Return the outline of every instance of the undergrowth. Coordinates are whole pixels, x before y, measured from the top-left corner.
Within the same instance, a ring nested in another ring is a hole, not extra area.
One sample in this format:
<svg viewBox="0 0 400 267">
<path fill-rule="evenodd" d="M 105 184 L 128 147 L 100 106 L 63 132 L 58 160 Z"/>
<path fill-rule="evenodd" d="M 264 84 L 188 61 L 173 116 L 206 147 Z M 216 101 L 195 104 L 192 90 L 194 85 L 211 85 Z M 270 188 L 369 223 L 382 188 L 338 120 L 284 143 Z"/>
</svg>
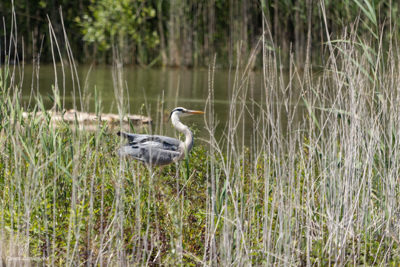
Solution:
<svg viewBox="0 0 400 267">
<path fill-rule="evenodd" d="M 263 65 L 263 84 L 254 84 L 252 79 L 251 58 L 247 61 L 240 59 L 235 70 L 230 70 L 235 80 L 230 86 L 229 121 L 217 122 L 214 110 L 214 83 L 215 63 L 209 67 L 209 91 L 204 110 L 205 130 L 209 137 L 204 146 L 195 145 L 188 160 L 166 167 L 161 175 L 135 161 L 118 157 L 115 152 L 123 142 L 105 123 L 96 120 L 97 131 L 89 132 L 64 122 L 55 123 L 47 117 L 43 121 L 34 116 L 23 119 L 19 85 L 14 81 L 19 69 L 8 64 L 2 66 L 0 76 L 0 224 L 0 245 L 1 265 L 16 264 L 25 259 L 40 265 L 62 266 L 66 265 L 131 266 L 153 265 L 234 266 L 354 266 L 363 265 L 398 266 L 400 262 L 399 244 L 400 228 L 399 192 L 400 156 L 400 79 L 398 48 L 394 39 L 383 40 L 383 29 L 377 24 L 373 7 L 364 1 L 364 17 L 370 18 L 371 40 L 358 40 L 357 31 L 361 16 L 348 28 L 344 28 L 342 40 L 329 40 L 325 45 L 326 63 L 317 75 L 308 63 L 301 72 L 291 60 L 289 78 L 285 79 L 275 50 L 268 45 L 267 32 L 259 40 Z M 116 52 L 113 71 L 115 96 L 121 120 L 126 112 L 124 98 L 125 86 L 122 77 L 122 66 Z M 63 110 L 62 95 L 66 95 L 55 83 L 53 110 Z M 45 110 L 41 96 L 37 94 L 27 109 L 32 112 Z M 244 124 L 249 115 L 253 125 L 251 135 L 245 136 Z M 217 123 L 225 124 L 221 139 L 215 139 Z M 253 90 L 261 90 L 262 99 L 252 99 Z M 101 103 L 95 92 L 96 114 L 101 111 Z M 75 67 L 72 55 L 68 54 L 68 66 Z M 325 17 L 324 5 L 321 5 L 321 17 Z"/>
</svg>

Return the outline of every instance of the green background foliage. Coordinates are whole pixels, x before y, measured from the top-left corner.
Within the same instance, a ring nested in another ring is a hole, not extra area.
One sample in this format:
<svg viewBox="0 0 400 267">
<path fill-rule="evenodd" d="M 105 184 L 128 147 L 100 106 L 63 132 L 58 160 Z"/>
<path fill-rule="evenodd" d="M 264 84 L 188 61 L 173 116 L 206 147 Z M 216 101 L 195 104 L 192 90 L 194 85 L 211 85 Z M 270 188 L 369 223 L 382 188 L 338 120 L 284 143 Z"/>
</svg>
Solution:
<svg viewBox="0 0 400 267">
<path fill-rule="evenodd" d="M 288 63 L 290 50 L 294 52 L 296 62 L 301 65 L 305 64 L 306 54 L 310 52 L 310 60 L 315 65 L 323 65 L 324 45 L 326 41 L 325 25 L 331 34 L 331 40 L 339 39 L 355 25 L 358 14 L 364 15 L 368 7 L 363 1 L 315 0 L 284 1 L 272 0 L 169 0 L 117 0 L 70 0 L 24 0 L 15 2 L 15 11 L 18 18 L 18 31 L 17 42 L 24 40 L 25 59 L 29 60 L 38 56 L 41 50 L 41 60 L 46 63 L 52 60 L 49 45 L 48 23 L 47 14 L 53 25 L 57 38 L 62 45 L 64 41 L 61 18 L 58 8 L 62 7 L 62 15 L 71 47 L 76 59 L 82 63 L 111 63 L 113 55 L 113 46 L 121 54 L 125 64 L 194 67 L 208 66 L 216 53 L 220 65 L 227 67 L 237 64 L 238 52 L 245 57 L 254 52 L 259 53 L 258 41 L 264 31 L 271 33 L 266 35 L 270 43 L 269 48 L 280 54 L 280 60 Z M 386 0 L 370 2 L 376 12 L 374 24 L 380 29 L 385 30 L 385 36 L 398 33 L 396 28 L 391 32 L 391 26 L 395 22 L 399 23 L 398 2 Z M 6 30 L 10 31 L 12 8 L 11 1 L 1 1 L 0 6 L 0 16 L 5 18 Z M 366 25 L 373 17 L 363 16 L 359 26 L 359 37 L 367 39 L 371 38 L 369 29 Z M 323 4 L 326 15 L 326 26 L 320 10 Z M 1 36 L 7 36 L 4 32 L 4 25 L 0 25 Z M 263 29 L 262 20 L 267 21 L 268 29 Z M 255 66 L 262 65 L 259 59 Z"/>
</svg>

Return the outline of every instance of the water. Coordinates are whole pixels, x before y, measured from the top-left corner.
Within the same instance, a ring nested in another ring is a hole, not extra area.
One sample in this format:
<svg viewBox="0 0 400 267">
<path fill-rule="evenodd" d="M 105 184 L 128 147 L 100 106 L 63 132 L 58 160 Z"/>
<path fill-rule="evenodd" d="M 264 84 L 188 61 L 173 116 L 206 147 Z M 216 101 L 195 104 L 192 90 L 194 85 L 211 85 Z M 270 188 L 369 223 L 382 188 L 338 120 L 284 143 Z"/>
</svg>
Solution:
<svg viewBox="0 0 400 267">
<path fill-rule="evenodd" d="M 209 88 L 210 79 L 208 70 L 160 69 L 149 69 L 124 67 L 122 75 L 124 86 L 124 101 L 126 110 L 133 114 L 149 115 L 153 119 L 153 123 L 151 131 L 156 134 L 163 134 L 176 137 L 176 132 L 166 120 L 162 120 L 162 133 L 160 127 L 160 121 L 161 99 L 164 99 L 163 107 L 166 118 L 170 111 L 179 106 L 195 110 L 204 110 Z M 63 104 L 66 109 L 74 108 L 74 101 L 80 111 L 82 106 L 90 112 L 95 112 L 95 89 L 101 99 L 102 113 L 118 113 L 111 66 L 77 66 L 77 77 L 71 75 L 71 70 L 69 66 L 64 66 L 64 75 L 59 64 L 57 70 L 58 83 Z M 42 65 L 37 73 L 31 65 L 26 65 L 23 72 L 22 95 L 23 104 L 26 108 L 30 104 L 30 99 L 38 93 L 42 95 L 46 109 L 52 108 L 52 103 L 48 94 L 52 96 L 52 88 L 55 83 L 55 74 L 53 65 Z M 226 70 L 218 70 L 214 72 L 215 103 L 214 101 L 215 116 L 219 123 L 216 129 L 216 139 L 222 137 L 226 123 L 229 119 L 229 100 L 235 75 Z M 253 109 L 250 99 L 260 102 L 263 96 L 262 90 L 262 74 L 256 72 L 251 75 L 250 84 L 246 97 L 249 110 Z M 185 124 L 190 125 L 194 124 L 199 131 L 196 136 L 203 139 L 210 139 L 209 134 L 204 127 L 204 115 L 194 115 L 180 119 Z M 250 136 L 253 132 L 253 122 L 247 112 L 244 127 L 245 136 Z M 88 99 L 82 104 L 80 100 L 80 95 L 84 95 Z M 241 122 L 237 131 L 242 132 L 243 126 Z M 259 108 L 253 106 L 257 113 Z M 19 78 L 18 69 L 16 69 L 17 75 Z"/>
</svg>

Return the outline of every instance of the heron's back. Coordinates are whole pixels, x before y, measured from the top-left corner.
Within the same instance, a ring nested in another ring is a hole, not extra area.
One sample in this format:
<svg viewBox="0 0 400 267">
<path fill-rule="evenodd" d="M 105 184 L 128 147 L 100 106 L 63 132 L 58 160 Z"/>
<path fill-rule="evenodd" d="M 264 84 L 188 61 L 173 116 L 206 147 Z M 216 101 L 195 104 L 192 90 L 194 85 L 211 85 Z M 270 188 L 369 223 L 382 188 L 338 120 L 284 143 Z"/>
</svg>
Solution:
<svg viewBox="0 0 400 267">
<path fill-rule="evenodd" d="M 122 137 L 127 138 L 129 142 L 118 150 L 118 156 L 125 156 L 129 155 L 149 165 L 156 166 L 162 166 L 170 164 L 177 160 L 181 154 L 180 147 L 181 142 L 180 140 L 168 137 L 155 135 L 146 135 L 130 134 L 119 132 L 118 135 L 122 135 Z"/>
</svg>

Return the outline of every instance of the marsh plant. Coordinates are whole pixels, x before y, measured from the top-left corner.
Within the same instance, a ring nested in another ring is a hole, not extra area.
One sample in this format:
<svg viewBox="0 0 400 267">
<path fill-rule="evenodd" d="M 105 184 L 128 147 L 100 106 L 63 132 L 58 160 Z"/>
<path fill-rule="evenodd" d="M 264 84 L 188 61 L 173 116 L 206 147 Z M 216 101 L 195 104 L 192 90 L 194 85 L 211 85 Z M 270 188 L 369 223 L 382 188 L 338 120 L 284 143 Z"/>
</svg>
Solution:
<svg viewBox="0 0 400 267">
<path fill-rule="evenodd" d="M 400 158 L 400 74 L 398 51 L 394 37 L 382 38 L 386 30 L 377 25 L 373 8 L 364 4 L 363 16 L 370 18 L 370 40 L 360 40 L 357 35 L 359 24 L 364 22 L 360 16 L 351 26 L 343 28 L 341 40 L 329 40 L 325 45 L 325 65 L 318 67 L 318 74 L 309 63 L 301 71 L 297 69 L 291 54 L 288 78 L 284 75 L 273 47 L 267 24 L 258 44 L 261 52 L 263 84 L 254 84 L 252 79 L 254 54 L 248 59 L 241 59 L 239 54 L 237 68 L 231 70 L 229 121 L 218 121 L 214 111 L 214 88 L 213 83 L 215 62 L 209 66 L 209 93 L 204 110 L 205 130 L 209 135 L 205 145 L 196 145 L 186 161 L 165 168 L 161 177 L 138 162 L 118 157 L 116 151 L 123 141 L 104 123 L 96 121 L 97 131 L 89 132 L 60 121 L 57 125 L 48 118 L 39 121 L 33 113 L 46 110 L 41 96 L 34 89 L 29 105 L 22 105 L 19 85 L 16 78 L 23 70 L 23 65 L 2 64 L 0 79 L 0 253 L 2 266 L 38 265 L 63 266 L 143 266 L 147 265 L 192 266 L 397 266 L 400 262 L 399 238 L 400 230 L 399 192 Z M 115 96 L 121 120 L 126 111 L 125 86 L 120 74 L 122 66 L 116 63 L 113 68 Z M 54 61 L 65 52 L 68 56 L 62 67 L 75 68 L 74 60 L 66 41 L 66 52 L 53 40 Z M 63 85 L 56 80 L 53 97 L 54 109 L 63 110 Z M 244 121 L 249 119 L 253 122 L 252 134 L 244 136 Z M 96 114 L 101 112 L 101 96 L 94 93 Z M 222 138 L 216 139 L 216 124 L 224 124 Z M 254 90 L 262 90 L 262 99 L 253 99 Z M 28 120 L 22 117 L 23 110 L 29 110 L 33 114 Z M 88 109 L 83 100 L 77 109 Z M 90 97 L 83 89 L 81 97 Z M 77 91 L 80 81 L 74 81 Z"/>
</svg>

